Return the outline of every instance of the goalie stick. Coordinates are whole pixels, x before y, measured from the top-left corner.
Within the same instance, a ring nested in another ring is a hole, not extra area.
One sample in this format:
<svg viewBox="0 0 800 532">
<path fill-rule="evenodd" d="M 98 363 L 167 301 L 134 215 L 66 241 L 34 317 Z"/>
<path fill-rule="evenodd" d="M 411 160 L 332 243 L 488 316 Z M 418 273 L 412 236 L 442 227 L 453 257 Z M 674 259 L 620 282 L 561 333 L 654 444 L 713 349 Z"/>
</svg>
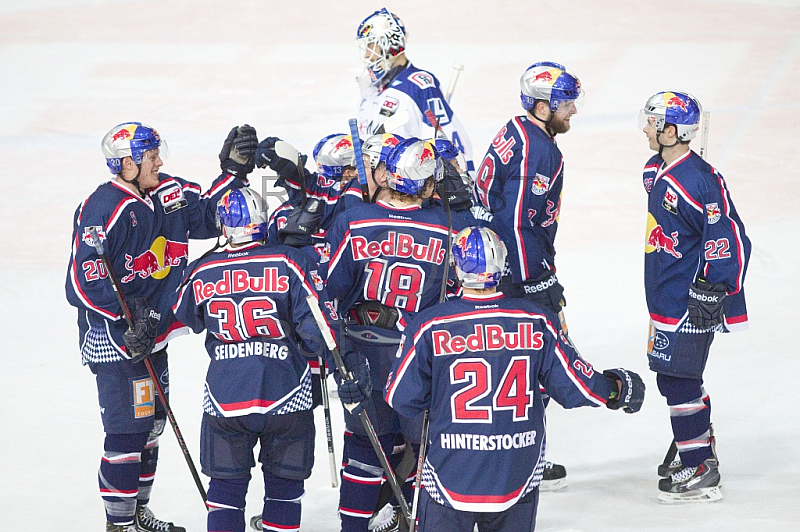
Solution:
<svg viewBox="0 0 800 532">
<path fill-rule="evenodd" d="M 447 92 L 445 95 L 445 100 L 450 104 L 454 90 L 460 74 L 464 69 L 464 65 L 457 63 L 453 63 L 453 70 L 448 86 Z"/>
<path fill-rule="evenodd" d="M 179 445 L 203 501 L 204 507 L 208 512 L 207 501 L 207 495 L 178 425 L 175 417 L 153 368 L 151 361 L 146 356 L 143 361 L 175 434 Z M 121 291 L 118 279 L 105 253 L 103 245 L 95 228 L 90 228 L 89 231 L 94 247 L 106 269 L 107 275 L 129 328 L 133 330 L 134 324 L 130 309 Z"/>
</svg>

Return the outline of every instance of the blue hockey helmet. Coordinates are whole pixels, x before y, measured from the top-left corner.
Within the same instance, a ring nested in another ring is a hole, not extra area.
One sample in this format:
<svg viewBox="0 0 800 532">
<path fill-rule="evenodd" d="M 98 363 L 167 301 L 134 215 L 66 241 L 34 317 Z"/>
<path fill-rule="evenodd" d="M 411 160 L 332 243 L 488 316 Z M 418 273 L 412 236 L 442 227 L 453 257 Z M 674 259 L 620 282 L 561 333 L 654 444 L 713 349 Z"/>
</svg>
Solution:
<svg viewBox="0 0 800 532">
<path fill-rule="evenodd" d="M 367 138 L 362 145 L 362 152 L 369 157 L 370 166 L 374 171 L 381 162 L 385 163 L 388 156 L 392 149 L 405 138 L 391 133 L 374 134 Z"/>
<path fill-rule="evenodd" d="M 139 122 L 125 122 L 114 127 L 104 136 L 101 142 L 101 146 L 108 167 L 112 174 L 117 174 L 121 171 L 123 158 L 131 157 L 134 163 L 138 165 L 142 163 L 144 153 L 156 149 L 160 149 L 160 156 L 165 159 L 168 155 L 166 142 L 162 140 L 156 130 Z"/>
<path fill-rule="evenodd" d="M 344 168 L 348 166 L 352 167 L 356 166 L 355 154 L 352 139 L 350 135 L 338 133 L 329 135 L 321 139 L 315 146 L 313 150 L 313 157 L 317 165 L 317 169 L 318 173 L 327 177 L 340 178 L 343 174 Z"/>
<path fill-rule="evenodd" d="M 403 22 L 394 14 L 384 7 L 365 18 L 358 26 L 356 38 L 358 46 L 373 84 L 377 84 L 387 73 L 390 69 L 393 58 L 405 51 L 406 41 L 406 31 Z"/>
<path fill-rule="evenodd" d="M 507 252 L 505 245 L 491 229 L 483 227 L 468 227 L 457 234 L 453 242 L 452 251 L 453 263 L 457 277 L 464 288 L 479 289 L 495 287 L 499 284 L 505 267 Z"/>
<path fill-rule="evenodd" d="M 266 239 L 268 218 L 266 204 L 260 195 L 251 188 L 245 187 L 230 190 L 222 196 L 217 205 L 217 223 L 229 243 L 239 244 L 259 240 Z"/>
<path fill-rule="evenodd" d="M 551 111 L 556 112 L 562 103 L 573 101 L 578 102 L 583 96 L 580 80 L 564 66 L 558 63 L 546 61 L 542 61 L 533 64 L 524 72 L 520 79 L 521 94 L 520 95 L 522 106 L 526 111 L 530 111 L 535 105 L 536 100 L 544 100 L 549 102 Z"/>
<path fill-rule="evenodd" d="M 388 187 L 395 191 L 411 195 L 419 194 L 425 186 L 427 180 L 432 177 L 437 182 L 441 180 L 443 169 L 440 158 L 432 140 L 422 140 L 413 137 L 403 140 L 392 149 L 387 158 L 386 165 Z"/>
<path fill-rule="evenodd" d="M 678 139 L 683 142 L 687 142 L 694 138 L 698 130 L 702 113 L 702 107 L 697 99 L 688 93 L 675 91 L 664 91 L 655 94 L 649 98 L 644 107 L 640 112 L 639 123 L 640 130 L 650 121 L 658 132 L 662 132 L 667 124 L 676 126 Z"/>
</svg>

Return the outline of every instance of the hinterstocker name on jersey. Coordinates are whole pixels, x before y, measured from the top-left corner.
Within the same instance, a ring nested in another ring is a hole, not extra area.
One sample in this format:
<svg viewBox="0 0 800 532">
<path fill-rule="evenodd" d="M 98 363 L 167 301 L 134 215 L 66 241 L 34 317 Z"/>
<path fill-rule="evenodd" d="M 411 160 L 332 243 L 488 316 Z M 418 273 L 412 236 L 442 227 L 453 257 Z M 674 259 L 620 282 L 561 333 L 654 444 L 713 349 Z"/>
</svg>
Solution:
<svg viewBox="0 0 800 532">
<path fill-rule="evenodd" d="M 441 264 L 445 256 L 445 251 L 442 244 L 442 240 L 435 238 L 430 238 L 426 244 L 416 243 L 412 235 L 390 231 L 386 239 L 380 242 L 367 240 L 364 236 L 356 236 L 352 238 L 352 247 L 354 260 L 363 260 L 376 258 L 380 256 L 388 257 L 413 258 L 420 261 Z"/>
<path fill-rule="evenodd" d="M 289 288 L 289 276 L 280 276 L 277 268 L 264 268 L 262 276 L 251 276 L 247 270 L 228 270 L 223 273 L 223 278 L 216 282 L 204 282 L 200 279 L 193 281 L 192 285 L 196 303 L 200 303 L 211 297 L 246 292 L 275 292 L 286 293 Z"/>
<path fill-rule="evenodd" d="M 436 330 L 432 331 L 433 350 L 434 356 L 461 354 L 467 351 L 478 352 L 489 350 L 525 350 L 529 349 L 538 350 L 543 347 L 543 333 L 539 331 L 533 331 L 533 323 L 517 323 L 517 331 L 507 331 L 500 325 L 493 325 L 475 324 L 474 333 L 466 336 L 452 336 L 448 330 Z"/>
<path fill-rule="evenodd" d="M 481 435 L 477 434 L 449 433 L 442 433 L 440 444 L 442 449 L 447 449 L 456 450 L 460 449 L 478 451 L 498 451 L 523 448 L 532 446 L 536 444 L 536 430 L 533 430 L 511 434 Z"/>
<path fill-rule="evenodd" d="M 286 360 L 289 354 L 287 346 L 268 342 L 259 342 L 241 342 L 233 344 L 225 344 L 217 345 L 214 350 L 215 356 L 215 360 L 223 360 L 239 358 L 243 358 L 251 356 L 260 356 L 282 360 Z"/>
</svg>

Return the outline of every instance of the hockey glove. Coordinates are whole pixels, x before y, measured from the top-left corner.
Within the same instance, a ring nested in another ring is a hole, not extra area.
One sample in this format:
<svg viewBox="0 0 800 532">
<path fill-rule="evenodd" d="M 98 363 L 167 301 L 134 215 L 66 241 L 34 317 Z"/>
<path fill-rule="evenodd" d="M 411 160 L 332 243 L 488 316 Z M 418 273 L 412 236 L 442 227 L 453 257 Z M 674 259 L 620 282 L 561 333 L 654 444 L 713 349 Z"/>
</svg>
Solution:
<svg viewBox="0 0 800 532">
<path fill-rule="evenodd" d="M 299 153 L 294 147 L 277 137 L 267 137 L 259 143 L 256 152 L 256 163 L 259 168 L 264 168 L 268 167 L 277 173 L 280 178 L 298 180 L 299 178 L 297 166 L 299 157 L 302 166 L 304 167 L 307 160 L 307 156 Z M 283 143 L 276 151 L 276 143 Z"/>
<path fill-rule="evenodd" d="M 727 295 L 725 285 L 709 283 L 702 279 L 698 279 L 695 283 L 689 287 L 688 316 L 690 323 L 701 329 L 711 329 L 722 323 L 724 319 L 723 308 L 723 301 Z"/>
<path fill-rule="evenodd" d="M 444 161 L 444 176 L 442 180 L 436 184 L 437 192 L 442 200 L 446 198 L 449 203 L 450 209 L 456 212 L 466 211 L 472 208 L 471 192 L 451 162 Z"/>
<path fill-rule="evenodd" d="M 134 300 L 133 323 L 133 328 L 129 328 L 123 335 L 126 351 L 133 363 L 137 363 L 141 361 L 150 354 L 156 343 L 157 329 L 161 316 L 156 310 L 147 306 L 147 302 L 145 298 L 137 298 Z"/>
<path fill-rule="evenodd" d="M 612 389 L 611 395 L 608 399 L 606 405 L 609 409 L 616 410 L 621 408 L 626 413 L 634 413 L 639 411 L 643 403 L 645 392 L 645 386 L 641 378 L 637 373 L 621 368 L 604 370 L 603 375 L 608 379 Z"/>
<path fill-rule="evenodd" d="M 312 235 L 318 231 L 322 216 L 321 202 L 316 199 L 311 199 L 303 209 L 296 208 L 288 215 L 285 226 L 278 230 L 278 235 L 282 244 L 294 247 L 300 247 L 314 244 L 312 243 Z"/>
<path fill-rule="evenodd" d="M 363 408 L 362 402 L 370 398 L 372 391 L 372 386 L 369 363 L 365 357 L 356 353 L 349 353 L 344 360 L 346 368 L 352 375 L 351 379 L 340 380 L 338 388 L 339 397 L 344 405 L 357 405 L 350 412 L 356 416 Z"/>
<path fill-rule="evenodd" d="M 222 150 L 219 155 L 221 170 L 226 173 L 240 178 L 244 178 L 254 170 L 256 149 L 258 145 L 256 130 L 252 127 L 246 124 L 245 125 L 233 128 L 228 135 L 223 144 Z"/>
<path fill-rule="evenodd" d="M 561 311 L 562 307 L 567 305 L 563 294 L 564 290 L 563 286 L 559 283 L 555 274 L 548 271 L 542 276 L 536 280 L 522 283 L 526 298 L 527 298 L 541 305 L 551 309 L 557 314 Z"/>
<path fill-rule="evenodd" d="M 440 156 L 445 159 L 449 161 L 457 158 L 459 154 L 458 150 L 453 143 L 446 139 L 440 139 L 436 138 L 434 142 L 435 142 L 435 147 Z"/>
</svg>

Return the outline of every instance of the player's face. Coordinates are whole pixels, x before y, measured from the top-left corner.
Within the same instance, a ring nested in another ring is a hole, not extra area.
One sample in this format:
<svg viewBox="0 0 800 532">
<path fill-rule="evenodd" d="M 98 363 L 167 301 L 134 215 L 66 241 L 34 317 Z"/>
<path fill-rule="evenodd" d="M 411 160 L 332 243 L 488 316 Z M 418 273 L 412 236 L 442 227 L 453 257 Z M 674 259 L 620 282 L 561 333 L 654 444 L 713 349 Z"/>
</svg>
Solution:
<svg viewBox="0 0 800 532">
<path fill-rule="evenodd" d="M 139 183 L 142 188 L 152 188 L 158 185 L 159 181 L 158 173 L 163 163 L 158 149 L 148 151 L 144 154 L 140 169 L 139 178 Z"/>
<path fill-rule="evenodd" d="M 550 125 L 553 132 L 557 134 L 563 134 L 570 130 L 570 120 L 573 115 L 577 113 L 577 109 L 575 101 L 565 101 L 560 103 L 558 108 L 553 115 Z"/>
<path fill-rule="evenodd" d="M 657 138 L 658 133 L 655 126 L 656 118 L 651 116 L 646 119 L 644 126 L 642 130 L 645 134 L 648 140 L 649 145 L 650 149 L 654 151 L 658 151 L 659 149 Z"/>
</svg>

